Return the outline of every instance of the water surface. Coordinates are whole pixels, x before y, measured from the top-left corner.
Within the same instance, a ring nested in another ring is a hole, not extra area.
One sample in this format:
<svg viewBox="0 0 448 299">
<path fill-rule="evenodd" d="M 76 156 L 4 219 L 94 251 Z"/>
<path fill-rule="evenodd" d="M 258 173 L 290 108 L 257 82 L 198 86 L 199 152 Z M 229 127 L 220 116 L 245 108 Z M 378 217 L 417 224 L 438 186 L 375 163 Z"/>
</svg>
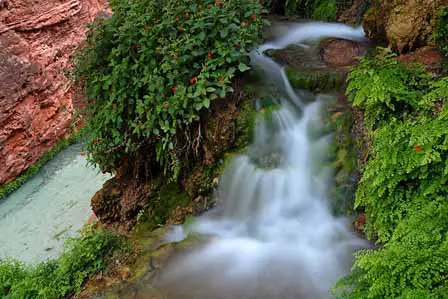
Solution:
<svg viewBox="0 0 448 299">
<path fill-rule="evenodd" d="M 26 262 L 34 263 L 44 260 L 57 257 L 63 247 L 64 239 L 74 235 L 86 222 L 92 213 L 90 206 L 90 199 L 95 193 L 110 176 L 99 173 L 97 169 L 87 165 L 87 161 L 82 154 L 82 145 L 78 144 L 70 147 L 59 154 L 42 168 L 40 172 L 22 186 L 16 191 L 0 202 L 0 260 L 9 257 Z"/>
</svg>

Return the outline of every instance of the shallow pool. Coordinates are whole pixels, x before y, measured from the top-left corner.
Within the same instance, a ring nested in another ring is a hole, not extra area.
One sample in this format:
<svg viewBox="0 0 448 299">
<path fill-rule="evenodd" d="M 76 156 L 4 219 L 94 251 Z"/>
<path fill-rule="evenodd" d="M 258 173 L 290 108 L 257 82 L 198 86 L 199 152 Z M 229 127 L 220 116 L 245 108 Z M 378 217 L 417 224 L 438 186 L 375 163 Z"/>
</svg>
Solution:
<svg viewBox="0 0 448 299">
<path fill-rule="evenodd" d="M 64 241 L 67 237 L 73 236 L 87 221 L 91 214 L 90 199 L 95 193 L 110 176 L 102 174 L 92 166 L 87 165 L 87 161 L 82 153 L 82 145 L 78 144 L 70 147 L 58 155 L 51 161 L 37 174 L 16 191 L 0 202 L 0 260 L 9 257 L 33 263 L 48 259 L 57 257 L 62 250 Z"/>
</svg>

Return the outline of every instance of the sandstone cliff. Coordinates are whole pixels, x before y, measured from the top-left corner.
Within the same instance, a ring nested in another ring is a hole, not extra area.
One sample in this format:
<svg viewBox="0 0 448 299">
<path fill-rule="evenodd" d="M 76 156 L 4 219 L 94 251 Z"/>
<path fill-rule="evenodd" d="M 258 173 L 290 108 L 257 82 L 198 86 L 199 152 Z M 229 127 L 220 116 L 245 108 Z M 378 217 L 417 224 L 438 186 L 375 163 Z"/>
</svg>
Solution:
<svg viewBox="0 0 448 299">
<path fill-rule="evenodd" d="M 0 185 L 11 180 L 34 163 L 60 139 L 64 136 L 73 120 L 73 90 L 64 72 L 70 68 L 70 56 L 85 36 L 86 26 L 101 11 L 107 8 L 107 0 L 0 0 Z"/>
</svg>

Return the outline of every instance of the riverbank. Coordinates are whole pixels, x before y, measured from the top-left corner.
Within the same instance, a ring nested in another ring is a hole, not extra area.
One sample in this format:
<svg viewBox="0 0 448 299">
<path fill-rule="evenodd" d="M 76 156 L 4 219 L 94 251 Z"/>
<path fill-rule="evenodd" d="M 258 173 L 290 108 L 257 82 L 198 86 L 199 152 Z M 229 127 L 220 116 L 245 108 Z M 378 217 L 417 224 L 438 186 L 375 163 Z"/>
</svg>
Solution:
<svg viewBox="0 0 448 299">
<path fill-rule="evenodd" d="M 83 129 L 79 129 L 74 132 L 67 134 L 68 137 L 61 140 L 57 142 L 55 146 L 49 151 L 44 154 L 39 160 L 17 177 L 10 182 L 0 185 L 0 201 L 4 200 L 6 197 L 18 189 L 29 180 L 36 174 L 50 161 L 58 154 L 72 145 L 83 141 Z"/>
</svg>

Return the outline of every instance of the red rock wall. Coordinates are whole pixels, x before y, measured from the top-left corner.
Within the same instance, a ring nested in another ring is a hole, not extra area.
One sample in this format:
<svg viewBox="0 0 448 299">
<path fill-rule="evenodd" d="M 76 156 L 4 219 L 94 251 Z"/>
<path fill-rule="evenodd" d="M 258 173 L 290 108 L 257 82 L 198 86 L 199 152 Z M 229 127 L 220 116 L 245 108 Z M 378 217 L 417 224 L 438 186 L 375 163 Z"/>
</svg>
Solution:
<svg viewBox="0 0 448 299">
<path fill-rule="evenodd" d="M 73 91 L 69 81 L 63 72 L 70 67 L 69 57 L 84 38 L 87 24 L 93 20 L 97 14 L 107 8 L 107 0 L 0 0 L 0 185 L 10 181 L 33 164 L 60 139 L 65 135 L 71 123 L 74 111 L 72 103 Z"/>
</svg>

